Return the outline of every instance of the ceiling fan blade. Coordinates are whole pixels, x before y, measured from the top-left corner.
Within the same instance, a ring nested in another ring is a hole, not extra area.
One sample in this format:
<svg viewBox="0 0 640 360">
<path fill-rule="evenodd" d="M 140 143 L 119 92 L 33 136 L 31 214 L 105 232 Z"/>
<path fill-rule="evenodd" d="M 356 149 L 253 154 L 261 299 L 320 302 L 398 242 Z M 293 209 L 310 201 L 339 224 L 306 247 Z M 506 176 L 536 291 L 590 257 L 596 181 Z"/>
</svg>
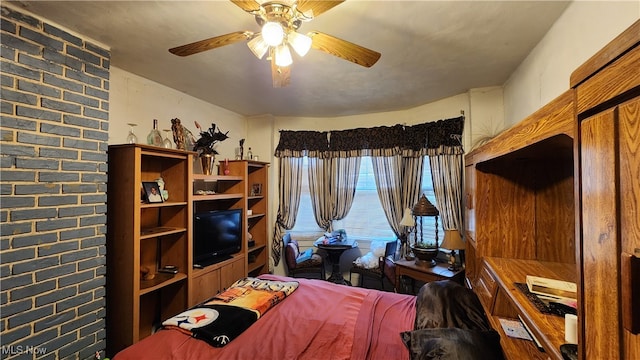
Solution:
<svg viewBox="0 0 640 360">
<path fill-rule="evenodd" d="M 260 10 L 260 4 L 254 0 L 231 0 L 232 4 L 233 3 L 245 11 L 250 13 L 256 11 Z"/>
<path fill-rule="evenodd" d="M 275 64 L 275 56 L 271 56 L 271 62 L 272 76 L 273 88 L 287 87 L 290 83 L 290 66 L 285 67 L 281 67 Z"/>
<path fill-rule="evenodd" d="M 231 33 L 203 40 L 180 46 L 169 49 L 169 52 L 179 56 L 186 56 L 213 49 L 238 42 L 250 39 L 253 35 L 253 33 L 249 31 L 240 31 Z"/>
<path fill-rule="evenodd" d="M 298 0 L 297 9 L 303 13 L 309 10 L 313 10 L 313 16 L 316 17 L 321 14 L 342 3 L 344 0 L 333 1 L 325 0 Z"/>
<path fill-rule="evenodd" d="M 377 52 L 338 38 L 322 33 L 316 31 L 312 31 L 306 35 L 312 38 L 312 48 L 317 49 L 365 67 L 371 67 L 377 62 L 381 55 L 381 54 Z"/>
</svg>

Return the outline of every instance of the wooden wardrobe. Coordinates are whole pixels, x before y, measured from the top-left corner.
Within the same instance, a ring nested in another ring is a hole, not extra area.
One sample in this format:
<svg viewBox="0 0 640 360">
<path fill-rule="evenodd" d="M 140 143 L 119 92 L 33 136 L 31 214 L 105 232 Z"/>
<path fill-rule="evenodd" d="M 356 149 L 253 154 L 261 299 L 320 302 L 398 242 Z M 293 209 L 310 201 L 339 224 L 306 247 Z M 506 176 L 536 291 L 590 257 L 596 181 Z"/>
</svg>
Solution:
<svg viewBox="0 0 640 360">
<path fill-rule="evenodd" d="M 638 21 L 576 70 L 570 77 L 570 89 L 516 125 L 465 156 L 465 216 L 467 248 L 466 276 L 469 284 L 479 296 L 493 325 L 501 334 L 501 342 L 508 359 L 561 359 L 560 346 L 565 343 L 563 318 L 541 313 L 518 287 L 529 274 L 577 283 L 579 359 L 640 359 L 640 213 L 640 21 Z M 505 336 L 500 324 L 500 318 L 521 319 L 540 344 Z"/>
</svg>

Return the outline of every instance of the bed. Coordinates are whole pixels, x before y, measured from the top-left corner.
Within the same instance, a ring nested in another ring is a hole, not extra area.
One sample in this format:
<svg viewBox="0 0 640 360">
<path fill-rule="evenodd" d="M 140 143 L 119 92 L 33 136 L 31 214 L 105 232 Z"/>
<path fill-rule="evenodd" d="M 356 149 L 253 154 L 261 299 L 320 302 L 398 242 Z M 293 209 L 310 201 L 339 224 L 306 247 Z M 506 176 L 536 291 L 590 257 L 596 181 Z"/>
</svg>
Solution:
<svg viewBox="0 0 640 360">
<path fill-rule="evenodd" d="M 176 328 L 163 329 L 116 354 L 115 360 L 140 359 L 309 359 L 398 359 L 420 358 L 419 342 L 424 342 L 424 334 L 419 334 L 414 330 L 416 326 L 443 326 L 442 321 L 425 321 L 415 305 L 426 302 L 415 296 L 333 284 L 328 281 L 285 277 L 274 275 L 261 275 L 259 279 L 288 282 L 297 281 L 297 289 L 265 313 L 252 325 L 223 347 L 215 347 L 202 340 L 197 339 Z M 440 313 L 437 318 L 442 319 L 448 311 L 435 311 Z M 434 301 L 427 300 L 430 307 Z M 435 312 L 430 308 L 429 313 Z"/>
</svg>

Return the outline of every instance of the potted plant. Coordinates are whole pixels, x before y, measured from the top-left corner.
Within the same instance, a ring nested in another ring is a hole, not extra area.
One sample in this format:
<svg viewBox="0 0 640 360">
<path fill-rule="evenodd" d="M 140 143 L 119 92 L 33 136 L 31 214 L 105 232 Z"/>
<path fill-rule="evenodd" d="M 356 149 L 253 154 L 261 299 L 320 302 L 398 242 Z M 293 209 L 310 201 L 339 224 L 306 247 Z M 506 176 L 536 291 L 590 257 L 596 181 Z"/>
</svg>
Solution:
<svg viewBox="0 0 640 360">
<path fill-rule="evenodd" d="M 199 132 L 201 137 L 194 143 L 193 151 L 197 151 L 201 160 L 204 174 L 211 175 L 215 158 L 218 153 L 215 149 L 216 143 L 226 140 L 228 137 L 228 131 L 223 133 L 213 122 L 211 126 L 207 131 L 204 131 L 196 120 L 195 125 Z"/>
<path fill-rule="evenodd" d="M 438 246 L 435 243 L 427 241 L 418 241 L 411 247 L 412 251 L 416 258 L 416 262 L 420 261 L 430 263 L 431 265 L 435 265 L 435 258 L 437 257 L 439 250 Z"/>
</svg>

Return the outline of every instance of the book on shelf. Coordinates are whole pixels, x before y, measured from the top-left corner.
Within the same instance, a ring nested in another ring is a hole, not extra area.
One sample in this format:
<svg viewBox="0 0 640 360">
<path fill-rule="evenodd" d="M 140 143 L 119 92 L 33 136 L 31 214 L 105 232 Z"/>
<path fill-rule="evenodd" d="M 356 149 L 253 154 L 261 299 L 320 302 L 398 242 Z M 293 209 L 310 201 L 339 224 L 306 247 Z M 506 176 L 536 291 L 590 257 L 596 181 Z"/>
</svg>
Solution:
<svg viewBox="0 0 640 360">
<path fill-rule="evenodd" d="M 526 277 L 526 283 L 530 292 L 536 294 L 552 299 L 560 299 L 577 300 L 577 286 L 575 283 L 564 281 L 528 275 Z"/>
</svg>

